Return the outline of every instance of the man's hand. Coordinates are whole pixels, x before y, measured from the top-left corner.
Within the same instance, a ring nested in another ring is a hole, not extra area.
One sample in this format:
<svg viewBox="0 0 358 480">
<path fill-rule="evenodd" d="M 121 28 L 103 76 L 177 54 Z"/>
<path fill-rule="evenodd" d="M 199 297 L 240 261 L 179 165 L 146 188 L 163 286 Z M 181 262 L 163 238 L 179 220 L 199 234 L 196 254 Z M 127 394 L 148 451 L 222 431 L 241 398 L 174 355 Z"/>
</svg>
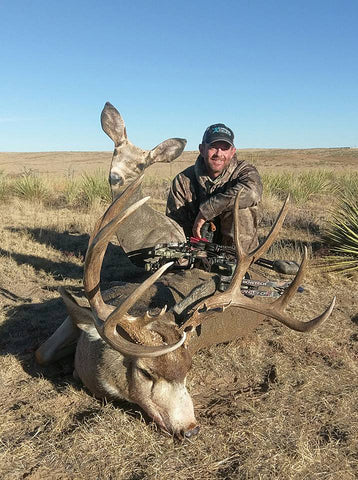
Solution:
<svg viewBox="0 0 358 480">
<path fill-rule="evenodd" d="M 193 226 L 192 231 L 194 237 L 201 238 L 201 229 L 202 227 L 206 221 L 206 220 L 202 215 L 200 211 L 199 212 L 196 218 Z"/>
</svg>

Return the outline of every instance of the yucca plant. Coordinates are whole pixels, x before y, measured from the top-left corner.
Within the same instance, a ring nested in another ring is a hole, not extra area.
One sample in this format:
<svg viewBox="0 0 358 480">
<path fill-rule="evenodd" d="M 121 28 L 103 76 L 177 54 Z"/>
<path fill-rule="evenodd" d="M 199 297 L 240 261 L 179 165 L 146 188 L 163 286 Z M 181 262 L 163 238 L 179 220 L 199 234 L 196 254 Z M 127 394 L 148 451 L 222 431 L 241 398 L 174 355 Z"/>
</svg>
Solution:
<svg viewBox="0 0 358 480">
<path fill-rule="evenodd" d="M 316 171 L 303 172 L 297 175 L 297 180 L 294 184 L 294 188 L 292 192 L 294 198 L 296 202 L 301 204 L 306 202 L 314 195 L 331 194 L 335 192 L 337 188 L 333 183 L 334 176 L 332 172 L 330 172 L 323 170 L 314 170 Z"/>
<path fill-rule="evenodd" d="M 292 188 L 293 178 L 293 174 L 288 172 L 283 173 L 263 173 L 262 178 L 264 189 L 264 195 L 268 194 L 276 196 L 278 198 L 283 199 L 291 192 Z"/>
<path fill-rule="evenodd" d="M 66 178 L 62 191 L 63 191 L 63 197 L 67 205 L 71 205 L 69 206 L 75 205 L 77 201 L 79 196 L 81 195 L 81 191 L 78 180 L 77 180 L 73 178 Z"/>
<path fill-rule="evenodd" d="M 34 201 L 42 201 L 47 197 L 48 193 L 48 189 L 46 185 L 44 180 L 37 175 L 34 171 L 30 170 L 25 170 L 19 178 L 14 182 L 13 187 L 13 191 L 14 195 L 23 199 Z"/>
<path fill-rule="evenodd" d="M 112 198 L 111 193 L 110 186 L 106 174 L 102 170 L 98 170 L 91 174 L 83 174 L 79 187 L 79 196 L 81 203 L 83 203 L 87 206 L 91 206 L 94 202 L 99 201 L 105 203 L 110 203 Z"/>
<path fill-rule="evenodd" d="M 276 196 L 277 198 L 284 199 L 290 193 L 293 203 L 300 204 L 307 202 L 313 195 L 319 195 L 333 193 L 338 188 L 334 186 L 333 181 L 334 176 L 332 172 L 321 170 L 299 173 L 286 172 L 282 173 L 268 173 L 262 175 L 264 187 L 264 194 L 270 194 Z"/>
<path fill-rule="evenodd" d="M 348 273 L 358 269 L 358 198 L 346 193 L 342 196 L 340 205 L 329 221 L 328 229 L 325 235 L 325 239 L 332 255 L 325 258 L 329 270 L 338 271 Z"/>
<path fill-rule="evenodd" d="M 335 181 L 338 191 L 346 192 L 346 196 L 347 195 L 358 198 L 358 172 L 354 172 L 350 171 L 351 172 L 343 173 L 336 177 Z"/>
</svg>

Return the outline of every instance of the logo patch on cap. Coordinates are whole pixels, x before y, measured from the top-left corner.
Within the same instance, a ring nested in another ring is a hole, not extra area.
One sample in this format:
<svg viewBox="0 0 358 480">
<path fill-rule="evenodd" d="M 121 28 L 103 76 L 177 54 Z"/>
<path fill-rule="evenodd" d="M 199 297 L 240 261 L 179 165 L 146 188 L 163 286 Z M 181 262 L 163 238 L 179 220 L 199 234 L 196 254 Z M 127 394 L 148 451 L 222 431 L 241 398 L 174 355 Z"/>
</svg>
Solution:
<svg viewBox="0 0 358 480">
<path fill-rule="evenodd" d="M 232 146 L 234 145 L 234 135 L 231 129 L 225 125 L 220 123 L 221 124 L 215 124 L 208 127 L 205 132 L 203 138 L 203 143 L 211 144 L 216 141 L 224 141 L 228 143 Z"/>
<path fill-rule="evenodd" d="M 226 135 L 231 136 L 231 133 L 227 128 L 223 127 L 212 127 L 211 133 L 224 133 Z"/>
</svg>

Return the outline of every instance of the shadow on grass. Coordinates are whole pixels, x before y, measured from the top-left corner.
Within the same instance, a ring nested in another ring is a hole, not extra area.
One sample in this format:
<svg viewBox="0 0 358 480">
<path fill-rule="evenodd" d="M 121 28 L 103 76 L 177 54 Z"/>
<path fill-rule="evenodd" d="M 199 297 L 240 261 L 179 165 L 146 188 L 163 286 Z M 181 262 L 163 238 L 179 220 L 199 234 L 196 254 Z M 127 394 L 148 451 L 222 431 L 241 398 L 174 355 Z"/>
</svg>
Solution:
<svg viewBox="0 0 358 480">
<path fill-rule="evenodd" d="M 43 271 L 52 275 L 55 279 L 60 280 L 66 278 L 71 278 L 75 279 L 82 278 L 83 274 L 83 268 L 70 261 L 62 261 L 58 262 L 34 255 L 28 254 L 11 253 L 11 258 L 19 265 L 30 265 L 38 272 Z M 0 248 L 0 256 L 6 256 L 10 255 L 10 252 Z"/>
<path fill-rule="evenodd" d="M 37 365 L 34 360 L 34 353 L 37 347 L 51 335 L 62 322 L 66 315 L 62 299 L 58 298 L 40 303 L 26 303 L 19 305 L 5 307 L 5 319 L 0 326 L 0 349 L 1 355 L 11 354 L 18 358 L 24 370 L 30 375 L 34 377 L 41 375 L 50 380 L 54 385 L 57 390 L 61 390 L 67 383 L 76 384 L 72 379 L 73 363 L 73 358 L 70 357 L 48 368 L 44 368 Z"/>
<path fill-rule="evenodd" d="M 25 233 L 30 234 L 37 243 L 50 246 L 55 249 L 63 253 L 74 255 L 80 257 L 84 257 L 86 252 L 89 238 L 89 234 L 70 233 L 69 231 L 59 232 L 44 228 L 21 228 L 7 227 L 8 230 L 15 233 Z"/>
<path fill-rule="evenodd" d="M 28 297 L 21 297 L 14 293 L 2 287 L 0 287 L 0 295 L 4 297 L 5 299 L 16 302 L 19 301 L 25 302 L 27 303 L 32 301 L 32 299 Z"/>
<path fill-rule="evenodd" d="M 24 303 L 13 305 L 7 305 L 3 306 L 4 319 L 0 324 L 0 355 L 10 354 L 19 358 L 28 373 L 36 375 L 40 373 L 48 376 L 45 371 L 51 371 L 51 367 L 40 367 L 34 364 L 33 353 L 63 322 L 67 314 L 62 298 L 58 294 L 58 298 L 36 303 L 29 303 L 28 299 L 20 299 Z M 170 307 L 174 305 L 175 299 L 164 283 L 159 281 L 136 302 L 136 315 L 144 315 L 147 309 L 162 309 L 166 304 Z M 132 293 L 137 288 L 138 283 L 130 283 L 123 281 L 108 282 L 108 288 L 102 292 L 105 302 L 117 306 L 121 300 Z M 84 290 L 80 287 L 71 287 L 70 291 L 78 297 L 84 297 Z M 60 369 L 63 374 L 64 365 Z M 59 360 L 58 365 L 63 363 Z"/>
<path fill-rule="evenodd" d="M 86 234 L 76 235 L 66 232 L 62 233 L 47 229 L 17 229 L 11 228 L 10 231 L 15 232 L 30 233 L 38 243 L 47 245 L 57 250 L 62 253 L 64 257 L 64 261 L 54 261 L 34 255 L 28 254 L 11 253 L 11 257 L 16 261 L 18 265 L 30 265 L 37 271 L 43 271 L 53 276 L 55 280 L 72 279 L 79 279 L 83 277 L 83 267 L 78 265 L 70 260 L 75 257 L 80 260 L 84 261 L 89 239 L 89 235 Z M 139 269 L 132 264 L 129 260 L 121 247 L 110 243 L 108 246 L 104 260 L 101 276 L 101 281 L 108 282 L 119 280 L 128 281 L 142 274 L 143 270 Z M 0 248 L 0 255 L 10 255 L 10 252 Z"/>
</svg>

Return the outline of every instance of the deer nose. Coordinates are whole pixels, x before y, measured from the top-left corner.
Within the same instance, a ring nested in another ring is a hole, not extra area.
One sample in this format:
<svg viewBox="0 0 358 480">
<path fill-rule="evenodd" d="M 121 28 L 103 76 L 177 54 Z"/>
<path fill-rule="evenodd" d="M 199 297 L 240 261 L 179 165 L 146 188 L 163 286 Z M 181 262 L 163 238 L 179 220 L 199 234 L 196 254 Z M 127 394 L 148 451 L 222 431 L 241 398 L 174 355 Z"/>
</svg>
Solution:
<svg viewBox="0 0 358 480">
<path fill-rule="evenodd" d="M 122 186 L 124 183 L 124 179 L 119 173 L 115 172 L 111 172 L 110 175 L 110 182 L 112 186 Z"/>
<path fill-rule="evenodd" d="M 184 438 L 191 438 L 193 436 L 197 435 L 200 429 L 200 426 L 196 426 L 196 427 L 192 429 L 185 432 L 184 433 Z"/>
</svg>

